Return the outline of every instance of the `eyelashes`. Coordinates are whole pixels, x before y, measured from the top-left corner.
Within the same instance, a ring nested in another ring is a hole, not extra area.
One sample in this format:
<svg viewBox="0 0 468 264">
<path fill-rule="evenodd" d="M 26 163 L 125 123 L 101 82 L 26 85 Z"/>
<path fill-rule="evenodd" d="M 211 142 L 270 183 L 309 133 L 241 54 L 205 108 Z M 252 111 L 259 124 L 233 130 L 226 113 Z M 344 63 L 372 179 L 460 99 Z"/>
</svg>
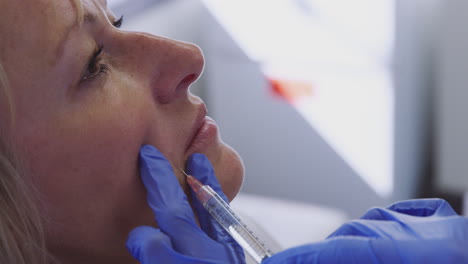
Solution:
<svg viewBox="0 0 468 264">
<path fill-rule="evenodd" d="M 90 82 L 97 79 L 103 75 L 109 72 L 110 70 L 109 66 L 102 62 L 102 58 L 101 57 L 104 47 L 100 44 L 90 57 L 87 64 L 81 76 L 80 83 Z M 119 28 L 122 26 L 124 17 L 123 15 L 118 19 L 111 23 L 115 28 Z"/>
<path fill-rule="evenodd" d="M 112 23 L 114 27 L 118 28 L 122 28 L 121 27 L 123 23 L 124 16 L 123 14 L 120 18 Z"/>
<path fill-rule="evenodd" d="M 100 57 L 102 53 L 104 47 L 103 46 L 99 46 L 88 61 L 88 63 L 82 75 L 81 82 L 89 82 L 96 79 L 109 71 L 109 67 L 105 64 L 101 63 L 101 59 Z"/>
</svg>

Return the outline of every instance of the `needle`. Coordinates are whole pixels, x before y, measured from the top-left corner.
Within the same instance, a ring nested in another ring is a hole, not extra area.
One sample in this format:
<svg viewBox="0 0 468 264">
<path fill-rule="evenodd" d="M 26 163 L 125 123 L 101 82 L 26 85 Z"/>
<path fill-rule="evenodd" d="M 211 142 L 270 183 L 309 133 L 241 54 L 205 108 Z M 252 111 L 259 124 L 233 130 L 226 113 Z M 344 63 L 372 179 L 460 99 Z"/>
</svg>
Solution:
<svg viewBox="0 0 468 264">
<path fill-rule="evenodd" d="M 179 170 L 181 170 L 182 171 L 184 175 L 188 177 L 190 175 L 187 175 L 187 174 L 184 170 L 179 167 L 178 166 Z"/>
<path fill-rule="evenodd" d="M 195 196 L 201 204 L 226 231 L 255 259 L 257 263 L 261 263 L 265 259 L 271 256 L 273 254 L 270 250 L 259 237 L 254 234 L 253 232 L 230 207 L 219 194 L 214 191 L 209 185 L 205 185 L 191 175 L 187 175 L 180 167 L 178 168 L 186 175 L 188 184 L 192 191 L 191 197 Z"/>
</svg>

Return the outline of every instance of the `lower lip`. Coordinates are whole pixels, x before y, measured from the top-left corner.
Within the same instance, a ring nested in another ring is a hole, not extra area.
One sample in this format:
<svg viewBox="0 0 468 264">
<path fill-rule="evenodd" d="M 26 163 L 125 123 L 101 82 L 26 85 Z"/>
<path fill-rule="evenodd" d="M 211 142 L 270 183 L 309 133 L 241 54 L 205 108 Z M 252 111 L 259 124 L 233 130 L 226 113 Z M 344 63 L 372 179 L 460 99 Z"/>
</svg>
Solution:
<svg viewBox="0 0 468 264">
<path fill-rule="evenodd" d="M 190 154 L 199 152 L 203 152 L 208 146 L 212 144 L 217 140 L 218 134 L 218 128 L 214 120 L 207 116 L 204 120 L 203 124 L 198 130 L 191 142 L 188 148 L 187 152 Z"/>
</svg>

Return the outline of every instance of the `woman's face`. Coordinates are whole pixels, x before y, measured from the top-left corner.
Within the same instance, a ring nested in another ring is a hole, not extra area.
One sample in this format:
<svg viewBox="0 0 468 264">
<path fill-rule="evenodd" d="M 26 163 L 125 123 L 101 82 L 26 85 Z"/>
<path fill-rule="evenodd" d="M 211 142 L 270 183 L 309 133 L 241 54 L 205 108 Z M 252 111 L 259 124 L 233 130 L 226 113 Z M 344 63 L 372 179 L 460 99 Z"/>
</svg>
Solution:
<svg viewBox="0 0 468 264">
<path fill-rule="evenodd" d="M 238 193 L 243 177 L 243 167 L 237 154 L 220 140 L 210 120 L 205 118 L 206 111 L 203 102 L 188 91 L 189 85 L 201 75 L 204 62 L 201 52 L 197 46 L 147 34 L 122 31 L 117 28 L 118 20 L 107 8 L 105 0 L 82 0 L 84 17 L 82 25 L 78 24 L 78 12 L 71 0 L 0 0 L 0 58 L 8 74 L 15 111 L 15 122 L 9 134 L 24 165 L 26 174 L 30 175 L 41 196 L 49 247 L 60 257 L 69 257 L 79 261 L 99 256 L 115 256 L 114 264 L 128 257 L 124 245 L 128 232 L 136 226 L 153 224 L 153 215 L 146 203 L 146 193 L 139 176 L 138 165 L 138 149 L 144 144 L 155 145 L 175 167 L 183 167 L 188 156 L 196 152 L 205 154 L 211 161 L 225 193 L 231 199 Z M 9 126 L 5 96 L 2 95 L 2 127 Z M 186 189 L 185 178 L 177 172 L 180 184 Z"/>
</svg>

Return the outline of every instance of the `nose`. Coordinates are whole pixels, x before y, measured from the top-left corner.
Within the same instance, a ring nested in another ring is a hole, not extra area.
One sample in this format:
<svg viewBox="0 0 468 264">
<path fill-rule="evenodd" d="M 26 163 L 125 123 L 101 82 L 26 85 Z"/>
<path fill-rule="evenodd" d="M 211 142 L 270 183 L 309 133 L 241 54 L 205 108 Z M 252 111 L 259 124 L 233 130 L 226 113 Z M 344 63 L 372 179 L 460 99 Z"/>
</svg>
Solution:
<svg viewBox="0 0 468 264">
<path fill-rule="evenodd" d="M 136 33 L 134 42 L 137 47 L 136 52 L 139 58 L 139 69 L 136 70 L 146 75 L 142 78 L 148 78 L 148 84 L 151 89 L 152 94 L 156 101 L 161 104 L 167 104 L 178 98 L 187 97 L 189 85 L 198 79 L 203 70 L 204 64 L 204 58 L 201 49 L 197 46 L 193 44 L 174 40 L 142 33 Z"/>
</svg>

